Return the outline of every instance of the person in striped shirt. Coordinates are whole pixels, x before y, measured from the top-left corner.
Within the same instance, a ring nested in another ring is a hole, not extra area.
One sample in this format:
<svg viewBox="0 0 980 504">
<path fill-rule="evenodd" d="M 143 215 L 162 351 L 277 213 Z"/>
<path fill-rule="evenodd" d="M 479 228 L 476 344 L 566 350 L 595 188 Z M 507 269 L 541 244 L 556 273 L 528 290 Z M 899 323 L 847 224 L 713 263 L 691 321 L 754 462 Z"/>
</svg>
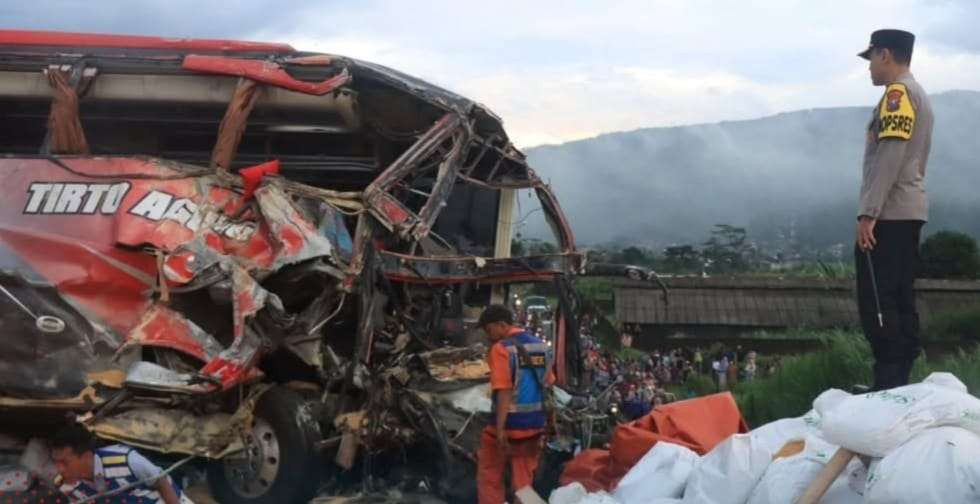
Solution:
<svg viewBox="0 0 980 504">
<path fill-rule="evenodd" d="M 119 444 L 97 448 L 93 436 L 80 425 L 73 424 L 58 431 L 49 443 L 52 459 L 59 472 L 60 491 L 75 502 L 96 498 L 94 502 L 103 502 L 102 497 L 109 496 L 112 503 L 123 502 L 127 504 L 188 504 L 189 500 L 181 496 L 180 490 L 161 469 L 131 447 Z"/>
</svg>

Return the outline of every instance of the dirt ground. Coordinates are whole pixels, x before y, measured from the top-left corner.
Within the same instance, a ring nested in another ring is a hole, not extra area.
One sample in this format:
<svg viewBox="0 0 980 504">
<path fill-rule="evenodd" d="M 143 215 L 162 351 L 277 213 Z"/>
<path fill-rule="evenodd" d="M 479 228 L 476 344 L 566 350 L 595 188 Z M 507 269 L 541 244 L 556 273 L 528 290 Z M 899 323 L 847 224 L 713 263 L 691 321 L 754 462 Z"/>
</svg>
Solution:
<svg viewBox="0 0 980 504">
<path fill-rule="evenodd" d="M 422 493 L 405 493 L 397 491 L 391 491 L 386 493 L 378 493 L 356 496 L 318 496 L 312 500 L 310 504 L 394 504 L 398 503 L 413 504 L 445 504 L 445 501 L 433 496 Z M 187 489 L 185 494 L 196 504 L 219 504 L 211 497 L 206 484 L 198 484 Z"/>
</svg>

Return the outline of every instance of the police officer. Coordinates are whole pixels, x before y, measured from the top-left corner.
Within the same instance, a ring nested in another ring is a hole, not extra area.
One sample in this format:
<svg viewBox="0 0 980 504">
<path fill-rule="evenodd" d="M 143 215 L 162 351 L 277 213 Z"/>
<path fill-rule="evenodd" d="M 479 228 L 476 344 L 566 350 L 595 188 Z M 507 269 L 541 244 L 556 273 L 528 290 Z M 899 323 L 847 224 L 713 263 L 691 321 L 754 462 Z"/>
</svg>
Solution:
<svg viewBox="0 0 980 504">
<path fill-rule="evenodd" d="M 478 459 L 477 483 L 480 504 L 502 504 L 505 500 L 504 475 L 510 465 L 512 489 L 516 491 L 532 484 L 542 449 L 544 431 L 548 422 L 547 391 L 554 381 L 551 366 L 550 348 L 542 341 L 520 327 L 515 326 L 512 312 L 503 305 L 490 305 L 480 316 L 478 325 L 487 335 L 491 342 L 488 358 L 492 396 L 492 423 L 482 431 Z"/>
<path fill-rule="evenodd" d="M 869 47 L 858 55 L 868 60 L 872 83 L 876 86 L 885 86 L 885 91 L 875 107 L 867 130 L 855 249 L 858 309 L 864 334 L 871 344 L 874 356 L 874 389 L 880 390 L 907 384 L 912 364 L 920 351 L 919 324 L 913 285 L 917 269 L 920 231 L 929 216 L 924 181 L 933 128 L 933 112 L 928 96 L 909 71 L 915 38 L 913 34 L 902 30 L 884 29 L 872 33 Z"/>
<path fill-rule="evenodd" d="M 120 444 L 97 448 L 91 435 L 82 426 L 70 425 L 59 431 L 49 443 L 53 462 L 59 471 L 60 490 L 74 502 L 95 499 L 99 502 L 107 502 L 131 504 L 192 504 L 168 476 L 164 476 L 161 469 L 130 447 Z M 112 495 L 106 499 L 103 495 Z"/>
</svg>

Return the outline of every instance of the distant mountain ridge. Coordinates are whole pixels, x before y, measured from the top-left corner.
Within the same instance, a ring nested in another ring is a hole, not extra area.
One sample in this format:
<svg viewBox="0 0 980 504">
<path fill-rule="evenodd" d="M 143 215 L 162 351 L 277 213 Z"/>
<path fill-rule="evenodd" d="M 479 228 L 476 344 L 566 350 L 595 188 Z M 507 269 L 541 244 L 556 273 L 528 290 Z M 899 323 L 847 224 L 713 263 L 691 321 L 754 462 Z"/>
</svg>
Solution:
<svg viewBox="0 0 980 504">
<path fill-rule="evenodd" d="M 772 243 L 792 234 L 801 246 L 823 248 L 839 243 L 852 243 L 865 131 L 872 107 L 849 107 L 795 111 L 753 120 L 640 130 L 607 134 L 590 139 L 526 149 L 531 165 L 555 190 L 580 243 L 624 242 L 659 247 L 677 243 L 702 243 L 715 223 L 725 223 L 747 227 L 750 239 Z M 980 91 L 951 91 L 931 96 L 936 120 L 926 182 L 931 208 L 926 234 L 945 228 L 963 231 L 980 238 Z M 544 229 L 531 227 L 526 234 L 543 235 Z"/>
</svg>

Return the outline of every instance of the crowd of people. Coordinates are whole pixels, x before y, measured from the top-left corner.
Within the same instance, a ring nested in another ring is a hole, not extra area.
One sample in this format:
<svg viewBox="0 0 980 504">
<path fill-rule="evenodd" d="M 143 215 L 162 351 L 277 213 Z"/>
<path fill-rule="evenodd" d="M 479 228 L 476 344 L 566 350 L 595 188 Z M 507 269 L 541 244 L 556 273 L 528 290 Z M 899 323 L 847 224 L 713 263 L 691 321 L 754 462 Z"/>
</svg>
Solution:
<svg viewBox="0 0 980 504">
<path fill-rule="evenodd" d="M 714 358 L 711 364 L 711 374 L 717 390 L 729 389 L 736 381 L 753 381 L 759 373 L 756 351 L 750 351 L 744 355 L 744 359 L 740 362 L 742 347 L 738 346 L 734 351 L 719 352 Z M 767 374 L 771 374 L 774 369 L 767 369 Z"/>
<path fill-rule="evenodd" d="M 637 418 L 646 414 L 653 408 L 676 399 L 675 394 L 668 391 L 668 387 L 674 390 L 684 390 L 683 386 L 694 375 L 710 375 L 717 391 L 729 390 L 737 381 L 751 381 L 760 376 L 774 373 L 775 361 L 761 370 L 754 351 L 744 352 L 741 346 L 709 354 L 699 347 L 676 348 L 662 351 L 656 350 L 640 355 L 634 353 L 632 357 L 626 357 L 603 348 L 598 342 L 588 336 L 588 332 L 583 330 L 584 372 L 585 382 L 596 397 L 607 393 L 609 403 L 616 406 L 627 419 Z"/>
<path fill-rule="evenodd" d="M 673 395 L 666 391 L 666 385 L 673 383 L 682 383 L 693 371 L 691 364 L 678 356 L 650 354 L 644 363 L 639 360 L 619 357 L 606 350 L 602 350 L 599 345 L 590 340 L 586 340 L 584 369 L 586 383 L 590 385 L 594 395 L 608 394 L 608 402 L 616 406 L 628 418 L 635 418 L 646 414 L 654 407 L 673 400 Z"/>
</svg>

